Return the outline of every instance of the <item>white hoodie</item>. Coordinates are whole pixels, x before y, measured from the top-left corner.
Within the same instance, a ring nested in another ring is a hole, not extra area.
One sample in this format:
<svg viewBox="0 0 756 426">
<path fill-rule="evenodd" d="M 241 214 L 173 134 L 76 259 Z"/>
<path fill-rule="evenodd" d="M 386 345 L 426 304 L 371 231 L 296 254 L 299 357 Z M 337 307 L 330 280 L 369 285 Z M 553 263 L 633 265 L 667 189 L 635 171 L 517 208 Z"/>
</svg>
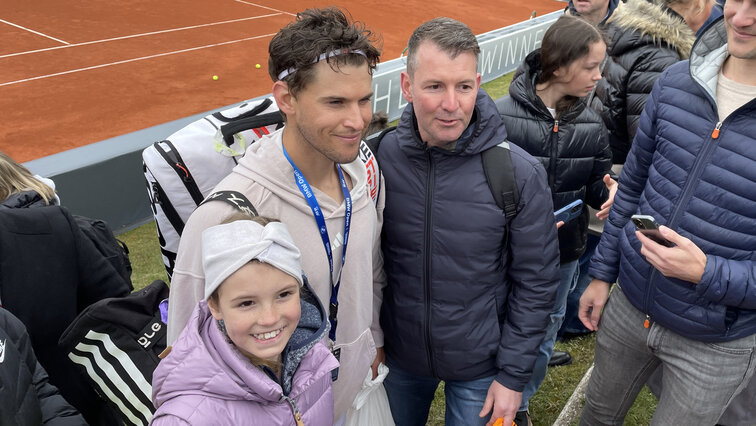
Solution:
<svg viewBox="0 0 756 426">
<path fill-rule="evenodd" d="M 367 190 L 367 173 L 360 158 L 342 166 L 342 170 L 351 177 L 352 219 L 348 247 L 338 295 L 339 308 L 337 317 L 336 348 L 341 348 L 339 375 L 333 385 L 336 419 L 340 418 L 351 405 L 376 355 L 375 347 L 383 347 L 383 335 L 378 322 L 385 278 L 380 243 L 380 236 L 384 199 L 382 190 L 376 207 Z M 331 290 L 328 259 L 312 211 L 295 183 L 293 169 L 283 154 L 281 129 L 253 144 L 229 175 L 216 186 L 214 191 L 232 190 L 244 193 L 261 216 L 277 219 L 285 224 L 302 254 L 302 266 L 311 286 L 324 305 L 328 306 Z M 203 298 L 205 281 L 201 253 L 201 234 L 204 229 L 218 224 L 237 211 L 225 202 L 209 202 L 198 208 L 189 218 L 182 234 L 171 284 L 168 317 L 168 343 L 172 344 L 186 325 L 197 302 Z M 334 278 L 338 277 L 341 261 L 345 207 L 318 189 L 312 188 L 324 215 L 333 250 Z"/>
</svg>

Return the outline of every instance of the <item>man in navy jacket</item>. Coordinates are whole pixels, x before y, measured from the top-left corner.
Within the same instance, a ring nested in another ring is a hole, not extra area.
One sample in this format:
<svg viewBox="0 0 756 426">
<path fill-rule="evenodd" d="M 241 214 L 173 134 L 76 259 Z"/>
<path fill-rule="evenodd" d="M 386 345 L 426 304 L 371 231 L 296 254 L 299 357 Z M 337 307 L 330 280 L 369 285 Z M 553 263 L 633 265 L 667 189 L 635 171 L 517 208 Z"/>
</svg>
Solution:
<svg viewBox="0 0 756 426">
<path fill-rule="evenodd" d="M 385 385 L 396 425 L 424 425 L 439 380 L 446 381 L 446 425 L 490 424 L 500 417 L 510 426 L 521 401 L 521 392 L 529 379 L 554 301 L 558 282 L 559 251 L 551 196 L 542 165 L 518 146 L 509 145 L 514 178 L 519 195 L 518 214 L 510 221 L 495 201 L 484 174 L 481 153 L 506 141 L 506 132 L 493 100 L 479 89 L 480 77 L 476 67 L 480 50 L 476 38 L 466 25 L 448 18 L 438 18 L 418 26 L 409 41 L 407 71 L 401 74 L 401 89 L 408 103 L 396 130 L 384 136 L 378 155 L 386 185 L 383 236 L 384 268 L 388 278 L 381 313 L 389 373 Z"/>
<path fill-rule="evenodd" d="M 581 424 L 620 424 L 649 375 L 660 364 L 663 368 L 663 388 L 653 422 L 660 424 L 715 424 L 731 399 L 746 386 L 756 367 L 756 94 L 756 0 L 730 0 L 725 4 L 724 17 L 705 30 L 693 48 L 690 60 L 673 65 L 660 77 L 647 101 L 631 151 L 619 180 L 620 187 L 590 270 L 594 279 L 581 299 L 580 316 L 585 325 L 594 330 L 600 325 L 596 346 L 595 367 L 588 386 Z M 675 245 L 669 248 L 657 243 L 636 231 L 629 217 L 635 214 L 653 215 L 661 225 L 660 234 Z M 611 284 L 618 282 L 602 314 Z"/>
</svg>

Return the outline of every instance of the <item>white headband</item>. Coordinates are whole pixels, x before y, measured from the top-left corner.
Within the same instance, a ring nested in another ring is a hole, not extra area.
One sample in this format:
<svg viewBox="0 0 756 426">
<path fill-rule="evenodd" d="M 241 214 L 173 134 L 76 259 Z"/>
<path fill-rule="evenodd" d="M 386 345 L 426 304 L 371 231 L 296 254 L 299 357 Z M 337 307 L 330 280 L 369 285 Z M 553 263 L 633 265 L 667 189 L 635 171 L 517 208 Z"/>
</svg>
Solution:
<svg viewBox="0 0 756 426">
<path fill-rule="evenodd" d="M 303 285 L 301 265 L 300 261 L 301 255 L 285 225 L 280 222 L 272 222 L 263 227 L 259 223 L 249 220 L 239 220 L 230 223 L 214 226 L 202 231 L 202 258 L 205 275 L 205 287 L 204 296 L 207 300 L 224 280 L 252 260 L 257 260 L 271 265 L 296 278 L 300 286 Z"/>
<path fill-rule="evenodd" d="M 353 50 L 346 48 L 342 48 L 344 49 L 339 49 L 326 53 L 320 55 L 311 62 L 316 63 L 327 59 L 335 56 L 352 53 L 361 55 L 367 58 L 366 54 L 361 50 Z M 278 76 L 278 80 L 282 80 L 289 75 L 290 75 L 297 71 L 296 67 L 291 67 L 286 70 L 282 71 Z"/>
</svg>

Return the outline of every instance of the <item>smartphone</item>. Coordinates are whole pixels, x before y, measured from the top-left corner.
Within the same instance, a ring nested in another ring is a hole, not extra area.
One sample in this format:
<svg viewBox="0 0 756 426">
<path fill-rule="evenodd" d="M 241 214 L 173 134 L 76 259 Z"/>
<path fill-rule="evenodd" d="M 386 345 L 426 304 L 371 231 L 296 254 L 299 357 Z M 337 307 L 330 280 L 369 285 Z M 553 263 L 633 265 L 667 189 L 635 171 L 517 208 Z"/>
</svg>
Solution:
<svg viewBox="0 0 756 426">
<path fill-rule="evenodd" d="M 659 230 L 659 225 L 656 221 L 653 216 L 647 215 L 632 215 L 631 219 L 637 230 L 638 230 L 647 237 L 660 244 L 668 247 L 672 247 L 675 245 L 662 236 Z"/>
<path fill-rule="evenodd" d="M 583 201 L 578 199 L 570 203 L 565 206 L 554 212 L 555 217 L 557 222 L 562 221 L 566 223 L 576 218 L 581 214 L 583 207 Z"/>
</svg>

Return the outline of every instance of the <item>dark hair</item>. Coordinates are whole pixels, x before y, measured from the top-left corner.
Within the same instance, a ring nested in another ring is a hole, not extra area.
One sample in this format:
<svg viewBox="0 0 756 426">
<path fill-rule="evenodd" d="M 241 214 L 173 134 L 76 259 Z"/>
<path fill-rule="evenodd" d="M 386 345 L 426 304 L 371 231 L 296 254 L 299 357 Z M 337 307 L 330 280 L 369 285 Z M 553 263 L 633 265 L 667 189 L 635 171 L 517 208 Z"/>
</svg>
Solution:
<svg viewBox="0 0 756 426">
<path fill-rule="evenodd" d="M 468 26 L 461 22 L 450 18 L 443 17 L 439 17 L 424 23 L 414 30 L 408 42 L 407 53 L 407 71 L 411 76 L 417 66 L 416 59 L 417 50 L 422 42 L 427 40 L 433 42 L 442 51 L 447 53 L 453 59 L 462 53 L 469 52 L 474 55 L 477 66 L 480 49 L 476 37 Z"/>
<path fill-rule="evenodd" d="M 269 57 L 268 66 L 269 74 L 274 82 L 279 80 L 278 76 L 284 71 L 291 69 L 296 70 L 283 78 L 292 94 L 296 95 L 298 91 L 304 89 L 314 76 L 313 68 L 318 57 L 322 54 L 344 49 L 362 51 L 364 55 L 353 53 L 337 55 L 325 59 L 333 70 L 338 70 L 340 65 L 358 66 L 367 62 L 371 74 L 379 61 L 380 49 L 374 45 L 380 42 L 380 38 L 358 21 L 352 22 L 339 8 L 331 7 L 320 9 L 308 9 L 297 14 L 296 20 L 280 30 L 272 39 L 269 45 Z"/>
<path fill-rule="evenodd" d="M 540 50 L 541 70 L 536 83 L 547 83 L 553 79 L 556 71 L 563 67 L 568 67 L 571 63 L 590 53 L 590 46 L 598 42 L 606 42 L 604 35 L 595 25 L 581 18 L 563 14 L 557 21 L 548 28 L 542 40 Z M 570 95 L 557 102 L 556 109 L 558 114 L 574 105 L 578 98 Z"/>
</svg>

